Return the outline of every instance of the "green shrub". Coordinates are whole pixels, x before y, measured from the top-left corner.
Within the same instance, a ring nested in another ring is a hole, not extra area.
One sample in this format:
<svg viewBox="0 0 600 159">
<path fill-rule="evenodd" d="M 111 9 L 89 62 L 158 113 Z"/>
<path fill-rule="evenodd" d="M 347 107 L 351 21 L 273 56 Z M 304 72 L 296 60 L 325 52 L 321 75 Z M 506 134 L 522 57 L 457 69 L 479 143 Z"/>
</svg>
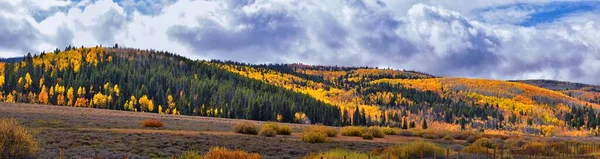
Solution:
<svg viewBox="0 0 600 159">
<path fill-rule="evenodd" d="M 496 147 L 496 145 L 491 139 L 485 138 L 481 138 L 477 140 L 470 145 L 464 148 L 463 150 L 464 152 L 475 153 L 488 153 L 487 149 L 494 148 Z"/>
<path fill-rule="evenodd" d="M 379 127 L 370 127 L 366 129 L 366 133 L 367 132 L 371 133 L 373 137 L 378 138 L 384 138 L 385 134 L 384 134 Z"/>
<path fill-rule="evenodd" d="M 324 143 L 328 141 L 327 134 L 323 133 L 324 132 L 314 131 L 304 131 L 302 135 L 302 141 L 309 143 Z"/>
<path fill-rule="evenodd" d="M 278 129 L 277 130 L 277 134 L 280 135 L 291 135 L 292 133 L 292 132 L 291 128 L 287 125 L 279 125 Z"/>
<path fill-rule="evenodd" d="M 424 141 L 413 141 L 415 142 L 408 143 L 404 145 L 400 145 L 389 147 L 385 149 L 384 150 L 384 154 L 391 154 L 400 158 L 420 158 L 420 154 L 422 153 L 425 158 L 433 157 L 434 155 L 441 156 L 444 154 L 445 150 L 442 148 L 432 143 Z"/>
<path fill-rule="evenodd" d="M 384 159 L 388 156 L 384 157 L 383 157 L 372 155 L 367 154 L 369 153 L 364 153 L 356 151 L 352 151 L 343 149 L 335 149 L 326 151 L 323 152 L 310 154 L 302 158 L 305 159 L 339 159 L 343 158 L 339 156 L 344 156 L 348 159 L 366 159 L 370 157 L 372 159 Z M 396 158 L 398 157 L 392 156 L 389 157 L 392 158 Z"/>
<path fill-rule="evenodd" d="M 354 136 L 361 137 L 363 133 L 364 133 L 366 128 L 362 127 L 352 126 L 346 126 L 341 128 L 340 133 L 343 136 Z"/>
<path fill-rule="evenodd" d="M 367 131 L 362 134 L 362 138 L 368 140 L 372 140 L 374 137 L 373 133 L 369 131 Z"/>
<path fill-rule="evenodd" d="M 258 134 L 258 126 L 256 124 L 248 122 L 241 122 L 234 125 L 234 131 L 238 133 L 245 134 L 250 134 L 254 135 Z"/>
<path fill-rule="evenodd" d="M 313 131 L 320 132 L 325 134 L 329 137 L 333 137 L 337 136 L 337 130 L 334 128 L 321 125 L 312 125 L 307 127 L 303 130 L 306 132 L 307 131 Z"/>
<path fill-rule="evenodd" d="M 292 132 L 290 127 L 286 125 L 281 125 L 276 123 L 270 122 L 262 125 L 261 130 L 262 132 L 262 129 L 271 129 L 275 131 L 277 135 L 291 135 Z"/>
<path fill-rule="evenodd" d="M 267 137 L 275 137 L 277 135 L 277 131 L 275 130 L 273 129 L 275 128 L 269 127 L 265 127 L 261 128 L 261 129 L 259 133 L 259 135 Z"/>
<path fill-rule="evenodd" d="M 390 127 L 380 127 L 380 130 L 386 135 L 397 135 L 399 133 L 398 130 Z"/>
<path fill-rule="evenodd" d="M 9 119 L 0 119 L 0 158 L 35 158 L 40 149 L 39 144 L 31 134 L 29 130 L 22 126 L 20 122 L 13 118 Z"/>
</svg>

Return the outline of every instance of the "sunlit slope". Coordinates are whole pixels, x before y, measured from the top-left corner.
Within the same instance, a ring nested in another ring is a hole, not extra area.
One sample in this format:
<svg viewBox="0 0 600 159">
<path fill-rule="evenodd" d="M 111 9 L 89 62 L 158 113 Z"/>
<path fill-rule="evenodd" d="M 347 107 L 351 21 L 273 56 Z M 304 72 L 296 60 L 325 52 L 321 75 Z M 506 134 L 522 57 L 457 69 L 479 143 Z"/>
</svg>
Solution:
<svg viewBox="0 0 600 159">
<path fill-rule="evenodd" d="M 450 78 L 432 78 L 428 79 L 383 79 L 372 81 L 371 84 L 382 83 L 400 84 L 404 86 L 421 90 L 426 90 L 433 91 L 445 97 L 455 99 L 470 100 L 474 102 L 487 103 L 498 106 L 503 109 L 516 114 L 521 114 L 530 116 L 543 118 L 546 122 L 553 123 L 560 123 L 558 119 L 555 117 L 557 112 L 565 111 L 569 111 L 571 106 L 583 106 L 588 105 L 598 109 L 598 105 L 577 99 L 566 95 L 559 92 L 523 83 L 484 79 Z"/>
</svg>

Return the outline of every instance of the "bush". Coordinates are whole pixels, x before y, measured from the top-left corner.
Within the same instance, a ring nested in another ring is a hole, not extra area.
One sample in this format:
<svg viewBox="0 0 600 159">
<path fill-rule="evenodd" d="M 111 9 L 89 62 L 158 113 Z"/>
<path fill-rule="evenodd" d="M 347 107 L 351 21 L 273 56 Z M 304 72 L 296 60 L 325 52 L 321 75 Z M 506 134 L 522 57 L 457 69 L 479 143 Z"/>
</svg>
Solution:
<svg viewBox="0 0 600 159">
<path fill-rule="evenodd" d="M 443 139 L 443 140 L 450 141 L 454 140 L 454 137 L 450 135 L 446 135 Z"/>
<path fill-rule="evenodd" d="M 365 131 L 367 132 L 362 133 L 362 138 L 368 140 L 372 140 L 374 137 L 373 133 L 369 131 Z"/>
<path fill-rule="evenodd" d="M 262 132 L 262 129 L 271 129 L 275 131 L 277 135 L 291 135 L 291 128 L 289 126 L 285 125 L 280 125 L 276 123 L 269 122 L 262 125 L 261 130 Z"/>
<path fill-rule="evenodd" d="M 427 158 L 432 157 L 433 157 L 435 153 L 437 156 L 441 156 L 444 154 L 445 150 L 442 148 L 432 143 L 424 141 L 417 141 L 402 145 L 394 146 L 384 149 L 384 153 L 386 154 L 390 154 L 400 158 L 420 158 L 421 151 L 423 153 L 423 157 Z"/>
<path fill-rule="evenodd" d="M 399 135 L 404 136 L 412 137 L 413 135 L 413 133 L 411 131 L 403 130 L 399 132 Z"/>
<path fill-rule="evenodd" d="M 429 133 L 422 133 L 420 136 L 427 139 L 438 139 L 441 137 L 437 134 Z"/>
<path fill-rule="evenodd" d="M 366 129 L 366 133 L 367 132 L 371 133 L 373 137 L 378 138 L 384 138 L 385 134 L 382 132 L 380 128 L 376 127 L 370 127 Z"/>
<path fill-rule="evenodd" d="M 467 140 L 469 137 L 477 135 L 472 132 L 468 131 L 463 131 L 461 132 L 455 132 L 452 136 L 454 139 L 459 140 Z"/>
<path fill-rule="evenodd" d="M 257 153 L 250 153 L 240 150 L 232 150 L 225 148 L 218 147 L 214 147 L 209 150 L 206 154 L 202 155 L 198 154 L 197 152 L 191 151 L 184 152 L 183 156 L 180 158 L 189 159 L 261 159 L 262 157 Z"/>
<path fill-rule="evenodd" d="M 292 132 L 291 128 L 287 125 L 279 125 L 278 129 L 277 130 L 277 134 L 280 135 L 291 135 Z"/>
<path fill-rule="evenodd" d="M 476 141 L 482 137 L 475 135 L 471 136 L 469 136 L 466 140 L 466 142 L 471 143 L 475 142 Z"/>
<path fill-rule="evenodd" d="M 277 131 L 270 127 L 264 127 L 260 129 L 259 135 L 261 135 L 267 137 L 275 137 L 277 135 Z"/>
<path fill-rule="evenodd" d="M 302 141 L 309 143 L 324 143 L 328 141 L 327 134 L 323 133 L 324 132 L 314 131 L 304 131 L 302 135 Z"/>
<path fill-rule="evenodd" d="M 395 128 L 385 127 L 380 127 L 380 130 L 386 135 L 396 135 L 398 134 L 398 130 L 394 129 Z"/>
<path fill-rule="evenodd" d="M 0 158 L 35 158 L 40 149 L 39 148 L 39 144 L 30 133 L 31 132 L 24 127 L 16 119 L 10 118 L 12 119 L 0 119 Z"/>
<path fill-rule="evenodd" d="M 494 148 L 496 147 L 496 143 L 490 139 L 486 138 L 481 138 L 477 140 L 470 145 L 466 147 L 463 151 L 473 153 L 488 153 L 487 149 Z"/>
<path fill-rule="evenodd" d="M 343 136 L 353 136 L 362 137 L 362 135 L 364 132 L 366 128 L 362 127 L 352 126 L 346 126 L 341 128 L 340 133 Z"/>
<path fill-rule="evenodd" d="M 339 156 L 344 156 L 349 159 L 365 159 L 370 157 L 372 159 L 381 159 L 385 157 L 382 157 L 376 156 L 365 153 L 354 151 L 347 150 L 343 149 L 332 149 L 334 150 L 330 150 L 323 152 L 310 154 L 310 155 L 303 157 L 303 159 L 335 159 L 342 158 Z M 398 158 L 393 156 L 392 156 L 391 158 Z"/>
<path fill-rule="evenodd" d="M 241 122 L 234 125 L 234 130 L 236 133 L 247 134 L 255 135 L 258 134 L 258 126 L 256 124 L 248 122 Z"/>
<path fill-rule="evenodd" d="M 333 137 L 337 136 L 337 130 L 334 128 L 321 125 L 311 125 L 313 126 L 309 126 L 304 129 L 305 133 L 307 131 L 313 131 L 320 132 L 325 134 L 329 137 Z"/>
<path fill-rule="evenodd" d="M 161 120 L 153 119 L 145 119 L 144 121 L 143 119 L 142 125 L 145 127 L 154 127 L 159 128 L 157 127 L 162 127 L 164 126 L 163 122 L 159 121 Z"/>
</svg>

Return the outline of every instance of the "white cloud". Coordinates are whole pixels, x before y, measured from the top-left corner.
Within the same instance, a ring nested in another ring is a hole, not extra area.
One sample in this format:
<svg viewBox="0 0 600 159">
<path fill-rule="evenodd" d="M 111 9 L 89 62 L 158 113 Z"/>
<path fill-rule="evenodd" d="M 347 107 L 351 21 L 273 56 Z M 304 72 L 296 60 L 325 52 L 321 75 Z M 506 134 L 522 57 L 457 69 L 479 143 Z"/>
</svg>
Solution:
<svg viewBox="0 0 600 159">
<path fill-rule="evenodd" d="M 421 71 L 437 75 L 497 78 L 504 79 L 546 78 L 600 84 L 600 51 L 600 14 L 593 12 L 570 15 L 554 22 L 541 24 L 533 27 L 524 27 L 513 25 L 527 20 L 535 9 L 525 10 L 513 6 L 480 14 L 474 10 L 517 3 L 523 1 L 444 1 L 440 0 L 418 1 L 411 0 L 403 1 L 378 0 L 356 1 L 319 1 L 315 0 L 293 1 L 278 0 L 230 1 L 200 1 L 184 0 L 171 3 L 165 0 L 162 6 L 146 5 L 156 10 L 151 14 L 143 13 L 139 10 L 129 8 L 141 5 L 134 1 L 113 2 L 108 0 L 93 1 L 84 1 L 74 5 L 67 11 L 54 13 L 38 23 L 28 14 L 16 15 L 21 12 L 28 13 L 23 5 L 14 13 L 0 7 L 0 14 L 7 18 L 6 23 L 20 24 L 20 32 L 30 32 L 29 36 L 19 36 L 24 40 L 32 41 L 30 48 L 14 48 L 1 44 L 0 52 L 63 48 L 65 44 L 93 46 L 98 44 L 111 45 L 118 43 L 122 46 L 172 51 L 193 58 L 215 58 L 259 63 L 266 62 L 288 63 L 295 62 L 329 65 L 378 66 Z M 540 0 L 525 3 L 540 4 L 548 2 Z M 2 52 L 1 56 L 11 56 Z"/>
</svg>

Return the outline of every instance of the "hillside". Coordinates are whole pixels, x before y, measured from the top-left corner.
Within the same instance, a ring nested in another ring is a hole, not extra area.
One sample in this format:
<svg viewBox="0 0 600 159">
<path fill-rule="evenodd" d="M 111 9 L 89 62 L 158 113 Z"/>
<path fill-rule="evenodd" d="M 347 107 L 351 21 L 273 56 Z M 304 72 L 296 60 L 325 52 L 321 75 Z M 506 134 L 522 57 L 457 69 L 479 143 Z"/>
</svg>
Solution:
<svg viewBox="0 0 600 159">
<path fill-rule="evenodd" d="M 68 46 L 65 50 L 24 57 L 22 61 L 0 64 L 0 100 L 7 102 L 32 103 L 158 113 L 297 123 L 318 123 L 337 126 L 352 125 L 376 125 L 406 128 L 425 125 L 450 129 L 490 129 L 535 134 L 551 134 L 558 130 L 581 129 L 595 129 L 600 121 L 595 110 L 599 109 L 597 98 L 587 99 L 587 95 L 574 95 L 580 90 L 584 91 L 589 87 L 568 86 L 579 90 L 551 90 L 541 87 L 554 88 L 546 85 L 535 86 L 535 82 L 517 82 L 481 79 L 451 78 L 438 77 L 424 73 L 413 71 L 359 67 L 315 66 L 300 64 L 264 64 L 258 65 L 224 61 L 194 61 L 168 52 L 123 48 L 105 48 L 101 47 L 77 48 Z"/>
<path fill-rule="evenodd" d="M 514 82 L 520 82 L 538 86 L 539 87 L 545 88 L 561 92 L 567 95 L 578 99 L 597 104 L 600 104 L 600 86 L 596 85 L 592 85 L 579 83 L 566 82 L 562 81 L 544 80 L 520 80 Z"/>
</svg>

